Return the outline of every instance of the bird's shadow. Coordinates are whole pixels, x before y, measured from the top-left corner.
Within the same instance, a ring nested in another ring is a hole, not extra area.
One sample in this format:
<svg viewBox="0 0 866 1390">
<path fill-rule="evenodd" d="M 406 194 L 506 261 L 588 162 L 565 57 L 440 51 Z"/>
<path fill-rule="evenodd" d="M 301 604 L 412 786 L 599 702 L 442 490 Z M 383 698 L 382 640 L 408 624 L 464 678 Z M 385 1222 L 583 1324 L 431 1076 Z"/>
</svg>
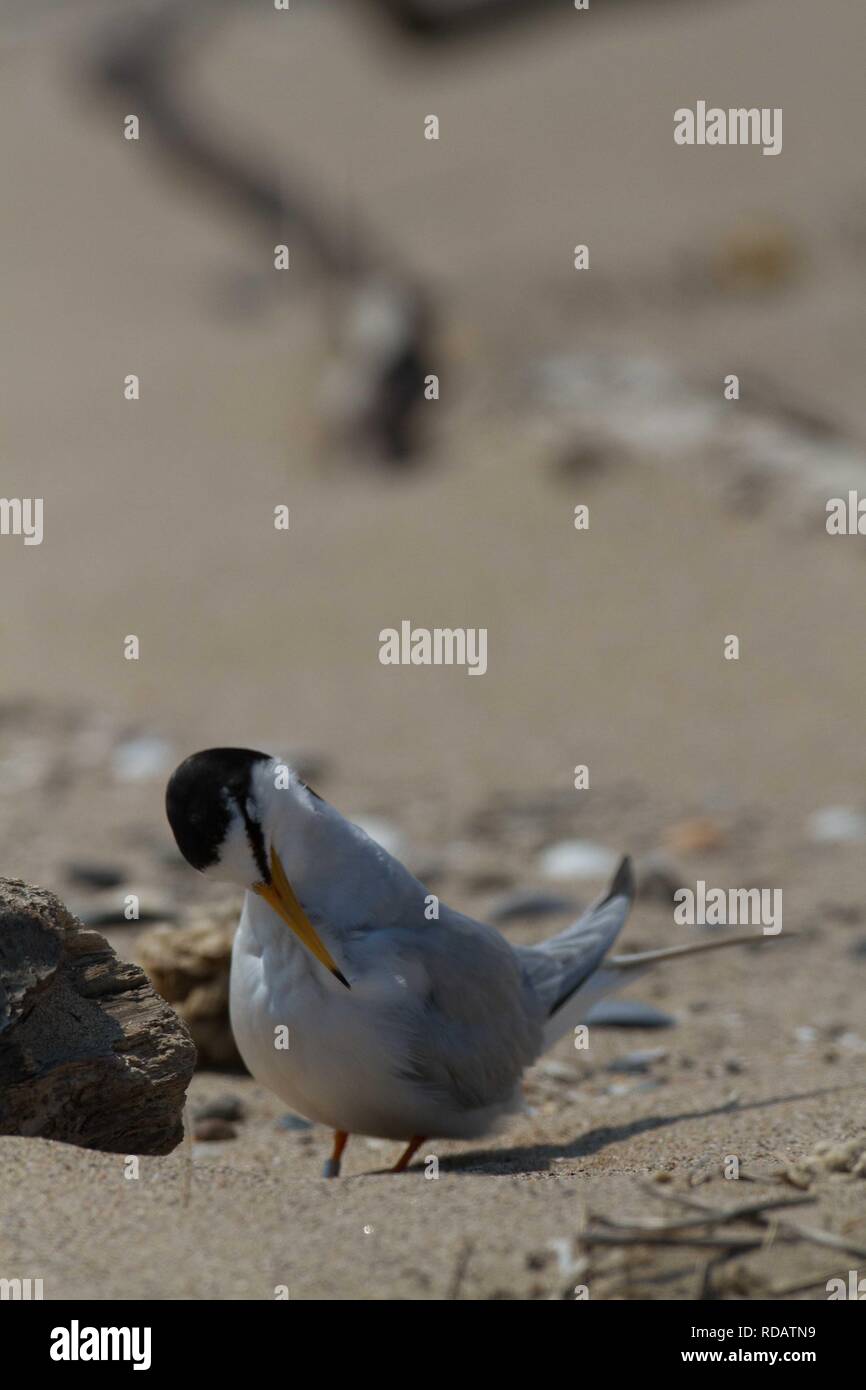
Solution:
<svg viewBox="0 0 866 1390">
<path fill-rule="evenodd" d="M 802 1101 L 851 1089 L 851 1086 L 832 1086 L 745 1103 L 731 1102 L 708 1109 L 685 1111 L 670 1115 L 650 1115 L 623 1125 L 601 1126 L 560 1145 L 541 1144 L 491 1150 L 478 1150 L 440 1158 L 438 1171 L 459 1176 L 515 1175 L 530 1172 L 547 1172 L 556 1158 L 586 1158 L 633 1137 L 688 1120 L 743 1113 L 789 1102 Z M 407 1171 L 423 1166 L 415 1163 Z"/>
</svg>

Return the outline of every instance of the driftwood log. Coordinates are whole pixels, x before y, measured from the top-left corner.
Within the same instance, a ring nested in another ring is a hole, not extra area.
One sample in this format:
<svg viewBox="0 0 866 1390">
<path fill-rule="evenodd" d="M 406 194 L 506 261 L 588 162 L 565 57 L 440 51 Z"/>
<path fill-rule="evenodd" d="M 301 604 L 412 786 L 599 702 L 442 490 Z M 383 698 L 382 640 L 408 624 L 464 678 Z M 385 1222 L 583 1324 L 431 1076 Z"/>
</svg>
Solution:
<svg viewBox="0 0 866 1390">
<path fill-rule="evenodd" d="M 150 144 L 183 177 L 184 185 L 209 195 L 246 218 L 261 238 L 258 264 L 272 266 L 277 244 L 305 249 L 336 307 L 333 362 L 322 384 L 320 403 L 332 434 L 350 448 L 353 457 L 367 450 L 384 463 L 400 465 L 410 462 L 419 450 L 426 375 L 435 371 L 431 304 L 428 292 L 396 256 L 356 223 L 347 237 L 338 216 L 296 176 L 284 177 L 265 155 L 238 142 L 233 131 L 221 134 L 212 113 L 201 111 L 189 94 L 188 62 L 220 15 L 242 7 L 241 0 L 169 0 L 111 23 L 92 62 L 92 79 L 101 90 L 123 100 L 121 110 L 137 114 L 147 130 Z"/>
<path fill-rule="evenodd" d="M 0 1135 L 37 1136 L 125 1154 L 165 1154 L 176 1148 L 183 1136 L 182 1116 L 185 1093 L 195 1065 L 195 1047 L 184 1023 L 154 990 L 140 967 L 121 961 L 104 938 L 75 919 L 52 893 L 15 880 L 0 879 Z"/>
</svg>

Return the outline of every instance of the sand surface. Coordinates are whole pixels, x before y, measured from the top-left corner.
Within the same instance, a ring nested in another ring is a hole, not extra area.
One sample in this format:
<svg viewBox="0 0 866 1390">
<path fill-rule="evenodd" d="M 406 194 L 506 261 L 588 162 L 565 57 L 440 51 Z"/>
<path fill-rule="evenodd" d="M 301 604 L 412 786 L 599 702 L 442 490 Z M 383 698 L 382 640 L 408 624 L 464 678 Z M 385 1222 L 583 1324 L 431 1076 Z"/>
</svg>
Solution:
<svg viewBox="0 0 866 1390">
<path fill-rule="evenodd" d="M 74 910 L 86 899 L 67 866 L 96 858 L 175 911 L 220 897 L 176 860 L 162 812 L 163 779 L 122 781 L 110 769 L 125 737 L 146 732 L 166 740 L 173 757 L 213 743 L 276 747 L 317 762 L 316 787 L 348 815 L 385 817 L 446 901 L 481 917 L 504 888 L 543 885 L 543 847 L 573 836 L 643 857 L 666 846 L 687 882 L 782 888 L 783 936 L 656 972 L 634 990 L 678 1019 L 664 1032 L 595 1031 L 588 1055 L 565 1042 L 527 1079 L 530 1113 L 479 1146 L 432 1142 L 439 1179 L 374 1174 L 397 1157 L 391 1146 L 356 1138 L 342 1180 L 318 1177 L 330 1138 L 276 1127 L 284 1107 L 249 1078 L 198 1074 L 190 1102 L 237 1094 L 248 1111 L 235 1139 L 144 1160 L 136 1182 L 117 1158 L 32 1139 L 0 1139 L 0 1274 L 44 1278 L 46 1298 L 568 1298 L 577 1282 L 594 1297 L 698 1297 L 707 1256 L 582 1248 L 577 1237 L 594 1215 L 660 1215 L 668 1207 L 646 1193 L 679 1190 L 721 1205 L 777 1192 L 779 1168 L 866 1130 L 866 915 L 862 842 L 819 845 L 809 816 L 834 804 L 864 810 L 865 538 L 826 536 L 823 503 L 844 485 L 864 488 L 863 277 L 866 245 L 861 146 L 852 133 L 862 104 L 863 7 L 735 0 L 723 6 L 625 2 L 554 17 L 466 48 L 414 55 L 372 29 L 351 6 L 301 6 L 276 40 L 271 15 L 232 16 L 195 51 L 189 89 L 246 142 L 314 180 L 350 224 L 359 215 L 436 287 L 445 388 L 425 464 L 403 477 L 325 460 L 312 404 L 325 352 L 320 300 L 300 275 L 288 293 L 245 302 L 266 253 L 242 225 L 169 177 L 79 79 L 98 3 L 0 28 L 0 104 L 9 188 L 4 202 L 4 494 L 45 497 L 45 543 L 2 539 L 1 871 L 56 890 Z M 698 98 L 785 107 L 785 146 L 777 160 L 755 150 L 676 150 L 671 110 Z M 859 1257 L 784 1239 L 717 1271 L 719 1293 L 741 1297 L 812 1284 L 812 1298 Z M 378 631 L 409 617 L 416 625 L 487 626 L 490 670 L 482 680 L 460 670 L 381 667 Z M 866 1185 L 846 1174 L 819 1173 L 799 1219 L 866 1247 Z M 792 266 L 776 284 L 735 291 L 712 271 L 756 225 Z M 669 905 L 640 900 L 624 946 L 681 941 Z M 669 850 L 682 821 L 709 816 L 719 832 L 714 846 Z M 743 435 L 720 416 L 721 378 L 740 373 Z M 667 1054 L 641 1075 L 607 1070 L 621 1055 L 645 1047 Z M 509 936 L 528 941 L 567 919 L 509 925 Z M 432 147 L 420 138 L 420 120 L 435 110 L 444 124 Z M 591 246 L 586 279 L 571 270 L 571 246 Z M 124 402 L 122 376 L 141 373 L 142 399 Z M 602 881 L 556 885 L 585 903 Z M 591 791 L 572 791 L 573 767 L 591 767 Z M 135 954 L 136 931 L 110 933 L 120 953 Z M 141 636 L 141 661 L 123 661 L 122 639 Z M 739 662 L 721 658 L 725 634 L 742 641 Z M 590 505 L 591 529 L 573 528 L 573 506 Z M 732 1183 L 721 1168 L 735 1154 L 747 1177 Z M 287 534 L 270 523 L 276 503 L 288 503 Z M 645 382 L 638 428 L 631 379 Z"/>
</svg>

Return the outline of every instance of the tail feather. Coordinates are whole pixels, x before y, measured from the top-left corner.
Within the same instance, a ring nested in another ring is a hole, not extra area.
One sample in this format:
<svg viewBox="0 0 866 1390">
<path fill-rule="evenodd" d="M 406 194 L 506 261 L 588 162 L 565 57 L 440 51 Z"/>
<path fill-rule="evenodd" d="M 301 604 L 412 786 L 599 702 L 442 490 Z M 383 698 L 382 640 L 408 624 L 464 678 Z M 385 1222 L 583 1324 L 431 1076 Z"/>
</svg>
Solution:
<svg viewBox="0 0 866 1390">
<path fill-rule="evenodd" d="M 759 943 L 768 939 L 763 933 L 740 933 L 625 955 L 608 955 L 628 915 L 635 893 L 634 877 L 630 860 L 626 856 L 619 866 L 607 894 L 564 932 L 536 947 L 517 949 L 537 1000 L 547 1011 L 543 1047 L 544 1051 L 585 1018 L 590 1009 L 603 998 L 619 990 L 659 962 L 711 950 Z"/>
<path fill-rule="evenodd" d="M 559 935 L 534 947 L 517 947 L 516 952 L 521 962 L 529 989 L 549 1021 L 560 1012 L 576 992 L 596 974 L 627 918 L 636 891 L 630 859 L 623 858 L 607 893 L 595 903 L 574 923 Z M 545 1045 L 548 1040 L 545 1028 Z"/>
<path fill-rule="evenodd" d="M 619 865 L 606 895 L 592 906 L 584 916 L 568 930 L 545 944 L 545 949 L 550 953 L 575 954 L 574 964 L 563 983 L 558 996 L 549 1009 L 549 1016 L 553 1016 L 606 957 L 608 951 L 625 923 L 635 897 L 636 885 L 630 857 L 624 856 Z M 576 950 L 577 943 L 586 949 Z"/>
</svg>

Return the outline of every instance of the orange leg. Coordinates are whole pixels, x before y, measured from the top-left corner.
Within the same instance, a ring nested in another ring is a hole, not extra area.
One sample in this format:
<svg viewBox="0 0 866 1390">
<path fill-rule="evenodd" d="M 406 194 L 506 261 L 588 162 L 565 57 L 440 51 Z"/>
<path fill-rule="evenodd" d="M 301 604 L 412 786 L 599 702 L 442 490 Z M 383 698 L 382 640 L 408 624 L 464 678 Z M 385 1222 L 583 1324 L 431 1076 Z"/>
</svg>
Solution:
<svg viewBox="0 0 866 1390">
<path fill-rule="evenodd" d="M 425 1142 L 427 1136 L 413 1136 L 400 1158 L 391 1170 L 394 1174 L 405 1171 L 419 1147 Z"/>
<path fill-rule="evenodd" d="M 341 1158 L 349 1137 L 348 1132 L 336 1130 L 334 1134 L 334 1143 L 331 1157 L 325 1163 L 323 1169 L 323 1178 L 334 1178 L 340 1175 Z"/>
</svg>

